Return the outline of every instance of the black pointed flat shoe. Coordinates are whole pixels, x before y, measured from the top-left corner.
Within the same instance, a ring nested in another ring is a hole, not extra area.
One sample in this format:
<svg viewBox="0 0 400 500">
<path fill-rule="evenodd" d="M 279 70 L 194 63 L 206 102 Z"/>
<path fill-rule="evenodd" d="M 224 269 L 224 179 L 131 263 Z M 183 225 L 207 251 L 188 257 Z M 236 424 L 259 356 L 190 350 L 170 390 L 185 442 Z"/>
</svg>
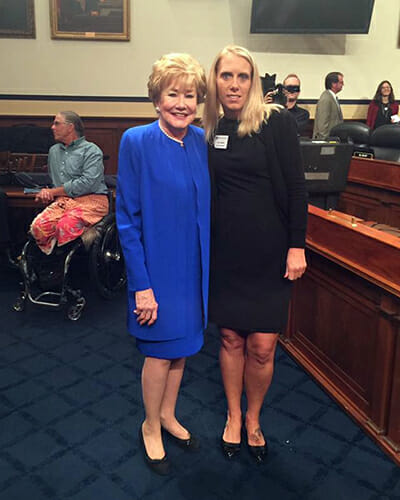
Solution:
<svg viewBox="0 0 400 500">
<path fill-rule="evenodd" d="M 226 442 L 222 437 L 221 440 L 221 446 L 224 456 L 230 460 L 237 456 L 240 452 L 241 447 L 241 443 L 234 443 Z"/>
<path fill-rule="evenodd" d="M 261 464 L 262 463 L 266 461 L 268 454 L 268 446 L 266 441 L 265 445 L 257 446 L 253 446 L 248 444 L 248 448 L 251 455 L 257 463 Z"/>
<path fill-rule="evenodd" d="M 199 450 L 200 446 L 200 441 L 194 436 L 190 433 L 189 434 L 189 438 L 187 439 L 183 439 L 179 438 L 168 431 L 167 429 L 163 428 L 163 430 L 167 435 L 170 438 L 180 447 L 185 450 L 193 452 Z"/>
<path fill-rule="evenodd" d="M 243 432 L 246 437 L 247 446 L 250 453 L 250 454 L 256 462 L 256 463 L 260 464 L 266 461 L 268 454 L 268 445 L 266 439 L 264 445 L 258 445 L 254 446 L 249 444 L 248 440 L 247 432 L 244 425 L 243 428 Z"/>
<path fill-rule="evenodd" d="M 145 463 L 152 471 L 160 475 L 165 476 L 170 474 L 170 463 L 167 457 L 166 453 L 162 459 L 152 459 L 148 456 L 145 445 L 143 435 L 142 429 L 140 426 L 139 431 L 139 441 L 141 445 Z"/>
</svg>

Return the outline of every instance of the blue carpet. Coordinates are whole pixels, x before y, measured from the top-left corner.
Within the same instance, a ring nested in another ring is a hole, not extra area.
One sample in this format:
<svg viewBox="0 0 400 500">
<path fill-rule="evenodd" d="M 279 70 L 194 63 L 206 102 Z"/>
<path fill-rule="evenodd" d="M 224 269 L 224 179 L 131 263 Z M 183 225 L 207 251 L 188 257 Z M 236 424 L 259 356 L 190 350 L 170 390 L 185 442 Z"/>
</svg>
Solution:
<svg viewBox="0 0 400 500">
<path fill-rule="evenodd" d="M 123 294 L 113 301 L 105 302 L 88 289 L 88 304 L 79 322 L 68 321 L 62 311 L 56 312 L 30 307 L 23 313 L 12 312 L 11 306 L 18 293 L 18 275 L 13 271 L 0 268 L 0 316 L 3 322 L 0 343 L 0 498 L 6 500 L 159 500 L 248 500 L 258 499 L 363 500 L 400 499 L 400 470 L 284 351 L 278 348 L 275 377 L 262 414 L 262 424 L 270 444 L 270 455 L 267 463 L 261 466 L 254 465 L 246 449 L 242 449 L 240 462 L 226 462 L 219 449 L 219 438 L 223 428 L 226 410 L 217 359 L 218 335 L 214 327 L 209 327 L 202 352 L 188 360 L 178 406 L 178 416 L 201 440 L 202 446 L 200 453 L 188 455 L 171 442 L 165 442 L 175 471 L 168 477 L 159 477 L 147 470 L 137 446 L 137 430 L 143 418 L 140 388 L 140 375 L 142 360 L 125 328 L 125 298 Z"/>
</svg>

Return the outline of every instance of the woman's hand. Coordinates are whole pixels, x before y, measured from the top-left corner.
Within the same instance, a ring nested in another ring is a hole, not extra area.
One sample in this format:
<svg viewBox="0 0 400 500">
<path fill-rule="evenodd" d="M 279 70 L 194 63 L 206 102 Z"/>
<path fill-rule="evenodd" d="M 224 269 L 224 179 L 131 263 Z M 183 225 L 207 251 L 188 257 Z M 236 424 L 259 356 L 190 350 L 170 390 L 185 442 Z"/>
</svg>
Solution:
<svg viewBox="0 0 400 500">
<path fill-rule="evenodd" d="M 305 257 L 305 250 L 302 248 L 290 248 L 288 251 L 286 265 L 286 271 L 284 277 L 290 280 L 295 280 L 301 277 L 304 273 L 306 269 L 307 265 Z"/>
<path fill-rule="evenodd" d="M 35 201 L 39 201 L 43 203 L 49 203 L 53 201 L 54 200 L 54 196 L 52 190 L 48 188 L 43 188 L 37 193 L 35 197 Z"/>
<path fill-rule="evenodd" d="M 137 320 L 140 325 L 148 324 L 149 327 L 157 321 L 157 316 L 158 304 L 155 299 L 153 291 L 150 287 L 149 289 L 138 291 L 135 294 L 136 308 L 133 312 L 137 315 Z"/>
</svg>

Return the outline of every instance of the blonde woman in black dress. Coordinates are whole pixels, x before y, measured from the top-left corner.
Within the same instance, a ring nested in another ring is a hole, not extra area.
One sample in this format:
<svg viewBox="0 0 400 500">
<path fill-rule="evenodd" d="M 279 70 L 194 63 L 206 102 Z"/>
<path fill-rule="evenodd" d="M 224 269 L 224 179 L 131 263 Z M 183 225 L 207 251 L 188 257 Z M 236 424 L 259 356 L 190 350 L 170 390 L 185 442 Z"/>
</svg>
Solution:
<svg viewBox="0 0 400 500">
<path fill-rule="evenodd" d="M 213 226 L 209 308 L 210 320 L 217 324 L 221 333 L 220 365 L 228 406 L 227 419 L 221 442 L 224 454 L 229 458 L 236 456 L 240 450 L 242 431 L 246 434 L 247 445 L 256 462 L 263 462 L 267 455 L 267 443 L 260 426 L 260 412 L 273 375 L 275 349 L 279 333 L 285 328 L 292 282 L 302 276 L 307 266 L 304 253 L 307 210 L 305 183 L 294 119 L 282 107 L 264 104 L 259 74 L 252 56 L 246 49 L 235 46 L 227 46 L 217 56 L 210 71 L 203 121 L 209 148 L 209 161 L 213 192 Z M 244 420 L 241 410 L 241 397 L 244 389 L 247 397 L 247 409 Z"/>
</svg>

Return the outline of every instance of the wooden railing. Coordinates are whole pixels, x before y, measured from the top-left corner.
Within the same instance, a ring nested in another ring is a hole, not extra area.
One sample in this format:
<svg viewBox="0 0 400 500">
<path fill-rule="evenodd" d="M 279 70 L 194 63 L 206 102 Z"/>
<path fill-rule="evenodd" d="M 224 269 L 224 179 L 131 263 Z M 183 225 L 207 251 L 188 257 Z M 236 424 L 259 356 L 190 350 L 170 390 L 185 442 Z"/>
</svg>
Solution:
<svg viewBox="0 0 400 500">
<path fill-rule="evenodd" d="M 340 197 L 339 206 L 340 211 L 359 217 L 366 220 L 370 220 L 396 227 L 400 227 L 400 163 L 373 159 L 353 158 L 350 166 L 347 185 L 345 190 Z"/>
<path fill-rule="evenodd" d="M 327 212 L 310 205 L 307 235 L 307 254 L 308 268 L 303 278 L 296 282 L 291 306 L 289 326 L 282 338 L 282 345 L 323 387 L 400 466 L 400 239 L 368 227 L 360 219 L 338 212 Z"/>
</svg>

